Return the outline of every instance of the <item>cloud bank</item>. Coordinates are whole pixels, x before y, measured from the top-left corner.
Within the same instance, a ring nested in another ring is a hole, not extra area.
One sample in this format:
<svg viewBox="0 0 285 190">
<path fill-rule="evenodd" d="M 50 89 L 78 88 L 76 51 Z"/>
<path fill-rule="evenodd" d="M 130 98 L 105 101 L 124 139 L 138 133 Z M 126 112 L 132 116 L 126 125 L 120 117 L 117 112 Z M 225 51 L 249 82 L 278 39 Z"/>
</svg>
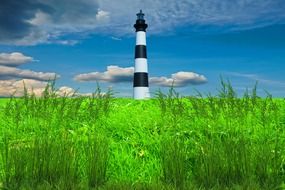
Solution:
<svg viewBox="0 0 285 190">
<path fill-rule="evenodd" d="M 24 87 L 25 85 L 29 93 L 34 92 L 36 96 L 40 96 L 43 91 L 44 91 L 45 87 L 47 84 L 46 82 L 28 79 L 22 79 L 20 80 L 0 80 L 0 97 L 9 97 L 12 95 L 16 96 L 17 97 L 22 96 L 24 93 Z"/>
<path fill-rule="evenodd" d="M 46 81 L 50 80 L 61 77 L 55 73 L 36 72 L 34 71 L 29 70 L 25 70 L 17 68 L 16 67 L 30 62 L 35 60 L 31 57 L 18 52 L 14 52 L 10 53 L 0 53 L 0 80 L 21 79 L 32 79 L 42 81 Z"/>
<path fill-rule="evenodd" d="M 121 67 L 112 65 L 107 67 L 107 71 L 103 72 L 94 72 L 76 75 L 74 78 L 75 81 L 82 82 L 87 82 L 94 81 L 105 82 L 116 83 L 131 82 L 133 81 L 134 67 L 121 68 Z M 165 87 L 171 87 L 172 85 L 175 87 L 182 87 L 190 85 L 197 85 L 206 83 L 207 81 L 206 77 L 202 75 L 192 72 L 187 72 L 181 71 L 171 75 L 171 78 L 163 77 L 150 77 L 149 82 L 151 83 L 149 84 Z"/>
<path fill-rule="evenodd" d="M 9 97 L 11 96 L 20 97 L 24 95 L 24 88 L 26 88 L 29 95 L 33 93 L 35 96 L 40 97 L 44 91 L 48 83 L 47 82 L 30 79 L 22 79 L 20 80 L 0 80 L 0 97 Z M 71 96 L 75 93 L 76 94 L 74 89 L 70 87 L 65 86 L 61 86 L 55 93 L 59 96 Z M 80 95 L 82 94 L 77 94 Z"/>
<path fill-rule="evenodd" d="M 193 29 L 202 26 L 226 26 L 239 30 L 250 27 L 258 27 L 271 25 L 277 23 L 285 23 L 285 0 L 234 0 L 230 1 L 226 0 L 182 0 L 178 1 L 168 0 L 122 0 L 118 1 L 110 0 L 40 0 L 2 0 L 0 8 L 0 43 L 5 44 L 32 45 L 40 43 L 46 43 L 73 44 L 79 39 L 64 40 L 60 38 L 71 33 L 78 34 L 78 39 L 92 33 L 108 34 L 116 36 L 123 36 L 133 33 L 133 24 L 135 19 L 135 15 L 139 9 L 143 9 L 146 14 L 147 20 L 150 26 L 149 29 L 150 34 L 172 33 L 176 28 L 191 25 Z"/>
<path fill-rule="evenodd" d="M 7 44 L 30 45 L 51 41 L 56 42 L 58 37 L 67 32 L 71 33 L 81 31 L 85 31 L 96 24 L 96 18 L 93 16 L 97 14 L 99 8 L 96 1 L 90 0 L 59 0 L 61 1 L 53 0 L 2 0 L 0 8 L 0 42 Z"/>
<path fill-rule="evenodd" d="M 24 70 L 16 67 L 29 62 L 34 61 L 33 57 L 27 56 L 21 53 L 17 52 L 13 52 L 11 53 L 0 53 L 0 97 L 8 97 L 12 95 L 18 96 L 22 96 L 24 92 L 24 85 L 25 85 L 29 93 L 34 92 L 36 96 L 40 96 L 43 91 L 48 83 L 47 81 L 55 79 L 61 77 L 55 73 L 41 72 L 37 72 L 29 70 Z M 61 87 L 58 92 L 60 96 L 66 92 L 72 92 L 73 89 L 66 87 Z"/>
</svg>

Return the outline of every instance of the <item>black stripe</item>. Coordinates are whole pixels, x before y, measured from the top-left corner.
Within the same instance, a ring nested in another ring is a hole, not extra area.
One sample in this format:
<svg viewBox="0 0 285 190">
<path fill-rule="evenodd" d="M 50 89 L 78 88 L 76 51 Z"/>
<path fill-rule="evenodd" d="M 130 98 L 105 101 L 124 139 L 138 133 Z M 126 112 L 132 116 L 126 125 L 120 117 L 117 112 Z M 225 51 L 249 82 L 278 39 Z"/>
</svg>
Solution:
<svg viewBox="0 0 285 190">
<path fill-rule="evenodd" d="M 147 87 L 149 86 L 148 81 L 148 73 L 142 72 L 137 72 L 135 73 L 134 74 L 134 78 L 133 87 Z"/>
<path fill-rule="evenodd" d="M 136 45 L 135 52 L 135 58 L 147 58 L 147 53 L 146 46 L 144 45 Z"/>
<path fill-rule="evenodd" d="M 133 26 L 136 28 L 136 32 L 141 31 L 146 31 L 146 29 L 148 26 L 145 22 L 145 20 L 137 20 L 135 25 Z"/>
</svg>

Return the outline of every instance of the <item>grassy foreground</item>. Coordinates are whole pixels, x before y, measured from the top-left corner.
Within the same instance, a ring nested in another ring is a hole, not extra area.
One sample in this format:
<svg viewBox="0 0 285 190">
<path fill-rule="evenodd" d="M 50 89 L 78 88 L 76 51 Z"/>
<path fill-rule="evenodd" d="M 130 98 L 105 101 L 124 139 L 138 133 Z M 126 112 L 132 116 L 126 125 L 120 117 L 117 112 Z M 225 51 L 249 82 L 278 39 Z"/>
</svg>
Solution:
<svg viewBox="0 0 285 190">
<path fill-rule="evenodd" d="M 51 86 L 47 86 L 46 91 L 40 99 L 26 93 L 23 98 L 0 99 L 0 189 L 66 189 L 70 190 L 77 189 L 120 189 L 124 190 L 133 189 L 165 189 L 169 190 L 176 189 L 212 189 L 259 190 L 285 189 L 285 99 L 274 99 L 269 95 L 265 98 L 258 98 L 255 87 L 251 93 L 245 93 L 244 98 L 238 98 L 230 85 L 223 82 L 218 96 L 180 97 L 172 88 L 167 95 L 157 91 L 156 98 L 145 101 L 138 101 L 130 99 L 113 98 L 111 91 L 102 96 L 99 88 L 92 97 L 58 97 Z"/>
</svg>

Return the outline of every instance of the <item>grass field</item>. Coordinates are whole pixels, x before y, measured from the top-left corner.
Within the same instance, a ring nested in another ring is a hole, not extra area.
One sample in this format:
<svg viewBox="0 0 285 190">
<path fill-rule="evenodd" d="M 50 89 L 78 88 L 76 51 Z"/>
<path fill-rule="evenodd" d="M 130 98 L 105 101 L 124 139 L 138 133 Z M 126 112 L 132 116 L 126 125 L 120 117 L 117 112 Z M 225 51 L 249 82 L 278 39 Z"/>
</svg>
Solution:
<svg viewBox="0 0 285 190">
<path fill-rule="evenodd" d="M 273 99 L 269 94 L 267 98 L 259 98 L 256 94 L 256 88 L 238 99 L 231 85 L 223 82 L 220 91 L 216 97 L 212 96 L 180 97 L 172 88 L 167 95 L 157 91 L 156 97 L 146 101 L 139 101 L 121 98 L 113 98 L 111 92 L 101 96 L 98 88 L 93 97 L 57 97 L 53 91 L 46 90 L 42 98 L 38 98 L 27 94 L 22 98 L 0 99 L 0 189 L 120 189 L 124 190 L 133 189 L 212 189 L 259 190 L 285 189 L 285 99 Z"/>
</svg>

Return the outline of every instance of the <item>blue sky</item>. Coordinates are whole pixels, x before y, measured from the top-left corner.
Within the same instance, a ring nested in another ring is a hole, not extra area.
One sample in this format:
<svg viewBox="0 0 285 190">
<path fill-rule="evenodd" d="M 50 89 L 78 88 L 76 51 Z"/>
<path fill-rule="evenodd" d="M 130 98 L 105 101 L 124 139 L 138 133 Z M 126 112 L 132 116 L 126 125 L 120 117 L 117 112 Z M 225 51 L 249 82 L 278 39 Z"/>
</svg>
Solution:
<svg viewBox="0 0 285 190">
<path fill-rule="evenodd" d="M 7 96 L 16 90 L 20 96 L 23 82 L 40 93 L 49 78 L 55 75 L 59 76 L 56 83 L 58 88 L 62 91 L 71 92 L 76 89 L 83 94 L 93 92 L 96 88 L 96 80 L 105 92 L 111 86 L 117 96 L 126 97 L 132 97 L 132 75 L 134 63 L 135 32 L 133 26 L 136 19 L 136 14 L 141 7 L 146 14 L 145 19 L 149 25 L 147 33 L 148 63 L 150 80 L 150 90 L 153 95 L 159 89 L 167 91 L 172 80 L 181 80 L 181 85 L 176 85 L 176 90 L 183 95 L 193 95 L 196 89 L 204 93 L 216 94 L 220 86 L 220 77 L 230 80 L 234 88 L 241 95 L 247 88 L 251 89 L 258 80 L 258 94 L 264 97 L 266 90 L 276 97 L 284 97 L 285 91 L 285 11 L 285 1 L 281 0 L 236 0 L 232 1 L 220 0 L 213 1 L 183 0 L 179 1 L 161 0 L 147 1 L 127 0 L 118 1 L 110 0 L 86 0 L 70 2 L 63 0 L 58 3 L 53 0 L 23 0 L 20 4 L 15 0 L 4 0 L 0 6 L 0 96 Z M 128 77 L 128 80 L 121 81 L 122 76 Z M 84 75 L 86 80 L 79 80 Z M 155 78 L 161 82 L 153 82 Z M 10 20 L 7 15 L 11 14 Z"/>
</svg>

